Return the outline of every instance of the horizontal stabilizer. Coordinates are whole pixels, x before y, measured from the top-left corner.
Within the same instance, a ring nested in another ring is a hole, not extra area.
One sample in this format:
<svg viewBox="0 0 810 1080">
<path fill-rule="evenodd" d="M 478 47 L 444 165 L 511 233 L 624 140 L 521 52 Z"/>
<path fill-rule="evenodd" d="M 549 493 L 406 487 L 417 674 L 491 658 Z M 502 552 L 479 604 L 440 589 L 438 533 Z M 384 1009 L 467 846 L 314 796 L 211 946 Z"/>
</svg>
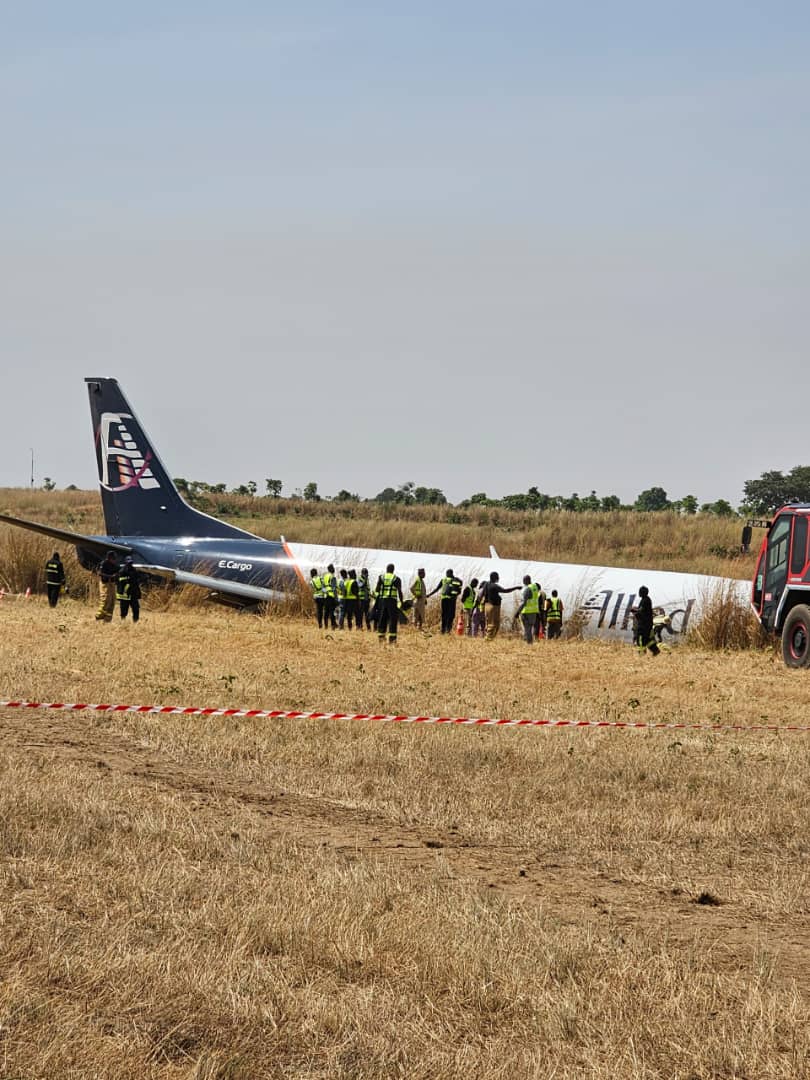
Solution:
<svg viewBox="0 0 810 1080">
<path fill-rule="evenodd" d="M 122 555 L 130 554 L 133 550 L 132 546 L 101 537 L 92 537 L 6 515 L 0 514 L 0 521 L 26 529 L 88 550 L 103 557 L 107 551 L 113 551 Z"/>
</svg>

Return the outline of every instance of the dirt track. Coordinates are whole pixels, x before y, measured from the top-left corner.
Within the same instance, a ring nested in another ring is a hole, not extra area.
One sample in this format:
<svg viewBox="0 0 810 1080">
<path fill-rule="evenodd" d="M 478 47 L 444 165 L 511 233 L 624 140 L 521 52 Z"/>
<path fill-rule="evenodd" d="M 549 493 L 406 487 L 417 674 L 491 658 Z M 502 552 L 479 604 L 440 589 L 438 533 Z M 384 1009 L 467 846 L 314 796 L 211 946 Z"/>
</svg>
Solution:
<svg viewBox="0 0 810 1080">
<path fill-rule="evenodd" d="M 267 831 L 309 847 L 326 846 L 351 858 L 389 861 L 414 872 L 438 867 L 461 886 L 493 889 L 517 902 L 545 905 L 558 921 L 582 924 L 583 918 L 606 918 L 617 931 L 645 928 L 686 947 L 698 942 L 702 953 L 711 953 L 711 967 L 718 971 L 748 971 L 763 955 L 769 959 L 779 983 L 794 983 L 801 992 L 810 993 L 810 918 L 796 915 L 789 923 L 754 920 L 732 898 L 717 905 L 697 903 L 697 898 L 612 877 L 585 867 L 547 861 L 534 850 L 468 843 L 458 832 L 396 825 L 351 806 L 289 791 L 272 790 L 223 778 L 218 774 L 156 752 L 125 733 L 88 726 L 86 716 L 68 713 L 40 715 L 6 709 L 0 713 L 0 738 L 6 753 L 15 754 L 35 750 L 48 764 L 68 761 L 97 775 L 100 769 L 126 778 L 129 784 L 177 793 L 197 815 L 226 820 L 231 799 L 258 815 Z"/>
</svg>

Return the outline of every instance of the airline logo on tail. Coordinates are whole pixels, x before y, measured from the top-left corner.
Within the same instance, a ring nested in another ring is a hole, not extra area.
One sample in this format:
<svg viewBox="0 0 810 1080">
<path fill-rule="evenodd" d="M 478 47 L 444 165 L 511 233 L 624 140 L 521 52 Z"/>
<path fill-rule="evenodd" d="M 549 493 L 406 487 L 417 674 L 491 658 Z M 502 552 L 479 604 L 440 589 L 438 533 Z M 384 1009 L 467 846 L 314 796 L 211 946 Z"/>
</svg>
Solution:
<svg viewBox="0 0 810 1080">
<path fill-rule="evenodd" d="M 138 447 L 126 425 L 125 421 L 134 419 L 131 414 L 104 412 L 100 418 L 97 440 L 100 447 L 100 485 L 110 492 L 120 492 L 137 486 L 143 489 L 155 489 L 161 487 L 148 465 L 152 456 L 150 451 L 143 453 Z"/>
</svg>

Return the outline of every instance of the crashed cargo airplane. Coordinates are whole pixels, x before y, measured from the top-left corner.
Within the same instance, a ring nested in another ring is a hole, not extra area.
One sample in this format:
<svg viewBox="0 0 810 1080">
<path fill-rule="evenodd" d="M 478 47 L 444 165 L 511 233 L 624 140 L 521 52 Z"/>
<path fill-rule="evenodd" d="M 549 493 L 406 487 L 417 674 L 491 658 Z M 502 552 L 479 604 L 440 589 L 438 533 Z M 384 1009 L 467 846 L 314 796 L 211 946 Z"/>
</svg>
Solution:
<svg viewBox="0 0 810 1080">
<path fill-rule="evenodd" d="M 632 610 L 640 584 L 648 585 L 654 604 L 670 615 L 672 632 L 682 633 L 699 618 L 701 602 L 720 586 L 729 587 L 745 601 L 750 594 L 750 583 L 705 575 L 500 558 L 493 547 L 487 557 L 343 547 L 267 540 L 192 508 L 181 497 L 115 378 L 87 378 L 104 517 L 107 536 L 89 536 L 4 515 L 0 520 L 75 545 L 80 563 L 94 570 L 108 550 L 131 557 L 142 572 L 177 584 L 191 584 L 207 589 L 213 599 L 238 606 L 251 606 L 278 599 L 299 582 L 307 584 L 311 567 L 367 568 L 373 580 L 392 561 L 406 586 L 419 568 L 424 566 L 429 581 L 439 579 L 450 565 L 461 579 L 486 581 L 494 570 L 504 585 L 519 584 L 527 573 L 549 593 L 556 588 L 568 614 L 579 610 L 586 619 L 585 632 L 629 639 L 632 632 Z"/>
</svg>

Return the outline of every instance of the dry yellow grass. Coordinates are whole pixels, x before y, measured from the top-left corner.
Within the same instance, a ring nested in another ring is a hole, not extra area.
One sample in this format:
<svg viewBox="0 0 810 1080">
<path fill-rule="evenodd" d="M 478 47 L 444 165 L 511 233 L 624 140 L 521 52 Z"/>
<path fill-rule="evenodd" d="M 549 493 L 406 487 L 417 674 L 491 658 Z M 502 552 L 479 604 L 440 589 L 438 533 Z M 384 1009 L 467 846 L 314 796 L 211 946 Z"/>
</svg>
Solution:
<svg viewBox="0 0 810 1080">
<path fill-rule="evenodd" d="M 807 898 L 809 736 L 404 727 L 355 722 L 237 720 L 0 710 L 0 1076 L 133 1078 L 374 1077 L 798 1077 L 810 1072 L 810 904 Z M 681 647 L 654 659 L 600 641 L 525 645 L 509 636 L 492 643 L 404 632 L 396 650 L 361 632 L 321 635 L 310 622 L 241 616 L 217 610 L 147 609 L 140 624 L 95 625 L 90 605 L 68 600 L 53 612 L 38 600 L 0 606 L 1 697 L 475 715 L 804 724 L 807 678 L 774 662 L 771 653 L 726 654 Z"/>
</svg>

